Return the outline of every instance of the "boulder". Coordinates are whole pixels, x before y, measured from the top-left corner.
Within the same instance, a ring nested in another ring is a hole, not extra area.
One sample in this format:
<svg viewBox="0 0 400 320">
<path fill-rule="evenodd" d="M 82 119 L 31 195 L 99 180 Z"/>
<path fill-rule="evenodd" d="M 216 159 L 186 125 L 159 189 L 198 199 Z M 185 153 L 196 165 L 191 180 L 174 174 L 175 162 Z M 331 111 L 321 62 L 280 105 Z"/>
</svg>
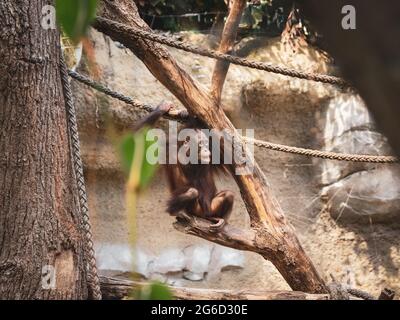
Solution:
<svg viewBox="0 0 400 320">
<path fill-rule="evenodd" d="M 336 220 L 342 222 L 368 223 L 372 221 L 379 222 L 390 222 L 400 217 L 400 185 L 399 166 L 391 164 L 358 163 L 342 161 L 320 160 L 319 174 L 320 182 L 324 187 L 321 192 L 321 196 L 327 200 L 328 209 L 332 217 Z M 377 155 L 389 155 L 391 151 L 386 138 L 376 130 L 373 120 L 361 98 L 351 93 L 339 94 L 331 99 L 324 114 L 322 136 L 324 150 L 342 153 Z"/>
</svg>

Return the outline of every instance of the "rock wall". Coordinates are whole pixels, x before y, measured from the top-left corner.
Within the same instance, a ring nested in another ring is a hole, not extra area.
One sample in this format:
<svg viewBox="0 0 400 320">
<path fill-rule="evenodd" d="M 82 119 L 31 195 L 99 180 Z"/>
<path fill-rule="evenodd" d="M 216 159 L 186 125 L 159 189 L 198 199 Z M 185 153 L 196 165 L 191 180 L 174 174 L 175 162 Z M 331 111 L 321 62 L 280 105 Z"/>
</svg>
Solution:
<svg viewBox="0 0 400 320">
<path fill-rule="evenodd" d="M 398 165 L 385 165 L 332 161 L 321 161 L 321 183 L 324 187 L 320 196 L 331 200 L 328 209 L 333 219 L 341 222 L 370 223 L 370 221 L 392 223 L 400 219 L 400 178 Z M 376 130 L 373 120 L 360 97 L 350 93 L 345 93 L 331 99 L 322 117 L 321 121 L 323 128 L 322 137 L 324 149 L 330 151 L 347 153 L 379 155 L 390 154 L 391 151 L 386 138 Z"/>
<path fill-rule="evenodd" d="M 137 270 L 143 277 L 159 279 L 175 285 L 231 289 L 288 289 L 287 285 L 272 265 L 256 254 L 227 249 L 197 238 L 179 233 L 172 228 L 173 219 L 164 212 L 168 193 L 164 177 L 159 173 L 146 192 L 140 197 L 138 207 L 136 253 L 133 258 L 128 243 L 129 233 L 136 231 L 127 229 L 124 201 L 124 177 L 120 169 L 115 142 L 134 121 L 141 117 L 143 113 L 74 82 L 89 197 L 99 267 L 104 273 L 121 274 L 129 271 L 134 262 Z M 323 161 L 256 148 L 255 156 L 270 182 L 285 212 L 298 231 L 299 237 L 316 266 L 328 282 L 330 273 L 340 280 L 377 294 L 384 285 L 400 290 L 399 269 L 400 264 L 399 243 L 399 210 L 398 177 L 393 166 L 361 166 L 329 161 Z M 253 128 L 257 138 L 284 144 L 345 152 L 368 153 L 376 154 L 389 152 L 385 140 L 373 127 L 372 121 L 354 95 L 341 92 L 331 86 L 280 76 L 231 65 L 223 94 L 223 100 L 227 113 L 238 128 Z M 163 100 L 178 102 L 147 70 L 130 52 L 94 31 L 91 36 L 96 51 L 96 60 L 102 72 L 100 80 L 115 89 L 143 102 L 156 105 Z M 304 70 L 325 73 L 332 70 L 323 55 L 311 49 L 305 49 L 295 55 L 289 54 L 277 39 L 259 39 L 244 39 L 239 46 L 251 59 L 285 65 Z M 214 65 L 213 60 L 170 49 L 177 61 L 207 90 Z M 217 182 L 220 189 L 232 189 L 236 199 L 231 223 L 246 228 L 249 222 L 239 191 L 232 179 L 224 178 Z M 210 40 L 203 34 L 181 33 L 175 36 L 199 45 L 210 46 Z M 355 212 L 375 219 L 351 219 Z M 78 70 L 85 72 L 84 60 Z M 165 120 L 159 124 L 165 126 Z"/>
</svg>

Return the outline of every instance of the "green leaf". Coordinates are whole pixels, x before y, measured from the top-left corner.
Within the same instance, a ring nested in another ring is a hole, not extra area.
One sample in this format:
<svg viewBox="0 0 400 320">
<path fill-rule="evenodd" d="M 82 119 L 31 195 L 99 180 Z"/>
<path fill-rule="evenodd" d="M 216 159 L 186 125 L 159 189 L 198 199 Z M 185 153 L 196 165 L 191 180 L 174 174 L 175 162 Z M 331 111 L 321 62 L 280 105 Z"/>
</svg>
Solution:
<svg viewBox="0 0 400 320">
<path fill-rule="evenodd" d="M 133 159 L 134 149 L 134 142 L 133 135 L 129 134 L 131 135 L 126 135 L 122 140 L 120 144 L 120 155 L 121 163 L 123 171 L 127 174 L 129 174 L 129 173 Z"/>
<path fill-rule="evenodd" d="M 146 187 L 150 182 L 156 171 L 158 166 L 154 164 L 150 164 L 145 158 L 142 165 L 141 177 L 140 182 L 140 186 L 142 189 Z M 158 143 L 154 141 L 145 141 L 145 155 L 150 146 L 151 146 L 155 143 Z"/>
<path fill-rule="evenodd" d="M 140 170 L 140 177 L 139 188 L 144 189 L 148 185 L 155 173 L 157 169 L 157 164 L 152 164 L 147 161 L 146 154 L 148 150 L 157 141 L 146 141 L 146 136 L 149 129 L 146 128 L 134 134 L 129 134 L 123 137 L 122 141 L 120 145 L 120 154 L 122 167 L 125 173 L 129 175 L 130 170 Z M 144 146 L 144 150 L 140 150 L 143 156 L 141 160 L 141 168 L 131 168 L 135 152 L 135 141 L 138 141 L 139 138 L 143 142 Z M 155 155 L 158 156 L 158 154 Z"/>
<path fill-rule="evenodd" d="M 56 10 L 57 20 L 59 24 L 63 29 L 65 33 L 70 39 L 76 43 L 80 41 L 82 37 L 84 37 L 92 21 L 95 17 L 98 0 L 56 0 Z"/>
<path fill-rule="evenodd" d="M 139 299 L 142 300 L 173 300 L 173 296 L 169 288 L 165 285 L 159 282 L 154 282 L 150 284 L 149 285 L 142 288 L 139 293 Z"/>
</svg>

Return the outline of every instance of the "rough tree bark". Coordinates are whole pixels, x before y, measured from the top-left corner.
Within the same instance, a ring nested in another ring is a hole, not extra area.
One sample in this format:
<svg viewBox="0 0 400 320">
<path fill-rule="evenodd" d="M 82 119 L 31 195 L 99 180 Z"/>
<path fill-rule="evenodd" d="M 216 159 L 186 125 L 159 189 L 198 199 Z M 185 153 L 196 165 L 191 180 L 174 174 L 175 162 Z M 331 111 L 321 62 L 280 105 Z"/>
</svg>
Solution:
<svg viewBox="0 0 400 320">
<path fill-rule="evenodd" d="M 237 30 L 244 10 L 246 6 L 247 0 L 234 0 L 230 6 L 230 10 L 226 21 L 224 26 L 218 51 L 222 53 L 229 53 L 233 50 L 237 33 Z M 211 89 L 211 93 L 219 105 L 221 99 L 221 95 L 224 83 L 227 73 L 229 69 L 229 63 L 221 60 L 217 60 L 214 69 L 212 79 Z"/>
<path fill-rule="evenodd" d="M 80 219 L 75 182 L 73 175 L 67 130 L 66 114 L 59 69 L 60 50 L 59 43 L 59 32 L 55 30 L 46 30 L 41 27 L 42 7 L 49 3 L 44 0 L 33 1 L 25 0 L 1 0 L 0 5 L 0 213 L 0 299 L 83 299 L 87 297 L 86 272 L 84 265 L 84 244 L 80 229 Z M 42 268 L 47 265 L 54 267 L 55 277 L 55 287 L 49 291 L 42 286 Z"/>
<path fill-rule="evenodd" d="M 279 204 L 273 195 L 270 187 L 263 173 L 255 162 L 252 175 L 234 175 L 250 216 L 252 230 L 256 241 L 261 244 L 265 250 L 262 255 L 276 266 L 293 290 L 315 293 L 323 293 L 327 292 L 326 286 L 308 257 L 303 250 L 295 234 L 294 229 L 286 219 Z M 182 70 L 168 52 L 160 45 L 141 39 L 135 38 L 129 30 L 122 31 L 113 24 L 103 19 L 96 19 L 94 27 L 113 39 L 122 43 L 134 53 L 143 62 L 156 78 L 178 98 L 191 114 L 196 116 L 203 120 L 209 127 L 221 130 L 226 129 L 230 130 L 232 134 L 238 137 L 236 130 L 224 113 L 222 108 L 218 106 L 213 98 L 198 86 L 186 72 Z M 102 0 L 99 16 L 120 22 L 129 26 L 146 30 L 151 30 L 140 17 L 134 2 L 127 0 L 114 1 L 110 0 Z M 241 165 L 233 164 L 237 168 Z"/>
</svg>

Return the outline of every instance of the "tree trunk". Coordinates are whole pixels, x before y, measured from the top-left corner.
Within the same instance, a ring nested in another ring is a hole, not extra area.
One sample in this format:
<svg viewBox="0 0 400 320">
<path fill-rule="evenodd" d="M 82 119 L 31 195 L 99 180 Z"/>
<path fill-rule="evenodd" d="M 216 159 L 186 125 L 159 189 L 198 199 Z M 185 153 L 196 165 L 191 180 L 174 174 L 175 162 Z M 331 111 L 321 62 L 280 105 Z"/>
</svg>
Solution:
<svg viewBox="0 0 400 320">
<path fill-rule="evenodd" d="M 59 43 L 59 31 L 50 29 L 46 30 L 41 26 L 42 14 L 42 7 L 49 3 L 44 0 L 33 1 L 23 0 L 1 0 L 0 5 L 0 195 L 0 299 L 83 299 L 87 297 L 86 272 L 84 265 L 84 242 L 80 228 L 80 215 L 75 182 L 72 167 L 67 129 L 66 113 L 59 69 L 60 50 Z"/>
</svg>

